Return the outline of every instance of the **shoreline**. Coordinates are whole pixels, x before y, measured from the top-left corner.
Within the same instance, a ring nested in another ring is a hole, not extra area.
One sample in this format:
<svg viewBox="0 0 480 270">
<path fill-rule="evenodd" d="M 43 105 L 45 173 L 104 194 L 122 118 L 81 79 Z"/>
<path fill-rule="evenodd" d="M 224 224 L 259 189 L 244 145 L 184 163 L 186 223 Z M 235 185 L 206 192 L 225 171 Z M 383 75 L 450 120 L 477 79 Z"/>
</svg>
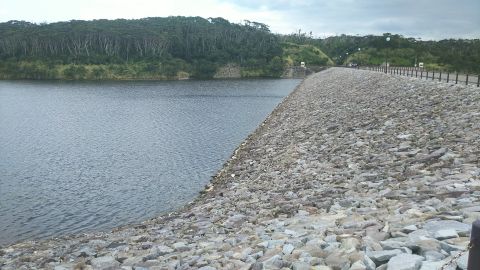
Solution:
<svg viewBox="0 0 480 270">
<path fill-rule="evenodd" d="M 199 79 L 195 78 L 181 79 L 100 79 L 96 80 L 94 79 L 77 79 L 79 80 L 71 79 L 11 79 L 0 79 L 0 82 L 15 81 L 24 81 L 47 82 L 92 82 L 96 83 L 113 82 L 166 82 L 189 81 L 223 81 L 246 80 L 273 80 L 296 79 L 300 80 L 305 78 L 303 77 L 272 77 L 264 76 L 262 77 L 253 77 L 223 78 L 219 78 Z"/>
<path fill-rule="evenodd" d="M 49 218 L 47 222 L 54 221 L 49 224 L 58 224 L 58 227 L 53 225 L 45 227 L 43 231 L 36 230 L 34 229 L 30 231 L 27 227 L 33 227 L 37 224 L 42 224 L 42 222 L 38 223 L 34 223 L 32 222 L 20 224 L 17 229 L 14 225 L 16 221 L 12 218 L 12 223 L 8 223 L 8 219 L 4 220 L 4 224 L 7 226 L 0 237 L 0 248 L 5 247 L 26 241 L 40 241 L 49 239 L 54 237 L 57 238 L 62 238 L 63 235 L 68 237 L 85 233 L 90 234 L 107 232 L 118 227 L 133 226 L 138 224 L 146 220 L 152 219 L 161 215 L 165 215 L 172 211 L 178 210 L 182 206 L 196 198 L 199 194 L 210 181 L 215 174 L 219 171 L 230 158 L 233 152 L 238 146 L 241 143 L 261 124 L 276 107 L 281 102 L 289 95 L 300 82 L 300 80 L 294 79 L 287 79 L 283 80 L 273 79 L 238 79 L 234 81 L 230 80 L 221 80 L 217 79 L 216 81 L 204 81 L 205 83 L 201 81 L 186 82 L 189 86 L 198 84 L 211 86 L 211 83 L 218 82 L 214 85 L 229 86 L 231 82 L 236 85 L 240 83 L 242 85 L 254 85 L 250 82 L 256 83 L 259 82 L 263 85 L 267 86 L 272 85 L 277 85 L 280 86 L 271 90 L 283 90 L 281 91 L 269 91 L 267 96 L 261 94 L 262 99 L 267 98 L 266 100 L 272 99 L 270 105 L 262 109 L 262 115 L 254 121 L 250 122 L 248 130 L 238 133 L 243 135 L 239 136 L 233 133 L 229 133 L 231 136 L 224 138 L 230 141 L 235 137 L 235 142 L 228 147 L 227 152 L 223 151 L 222 158 L 219 160 L 215 161 L 215 167 L 210 167 L 214 169 L 209 173 L 204 173 L 201 179 L 191 184 L 196 186 L 195 190 L 189 191 L 190 196 L 180 195 L 182 203 L 177 202 L 175 207 L 167 206 L 170 204 L 165 204 L 149 205 L 147 210 L 145 203 L 143 212 L 147 213 L 142 218 L 140 214 L 133 212 L 131 216 L 137 216 L 133 220 L 128 213 L 125 219 L 125 210 L 119 213 L 120 216 L 124 217 L 123 222 L 116 222 L 117 224 L 113 221 L 106 226 L 100 220 L 109 221 L 111 220 L 103 218 L 109 216 L 111 211 L 120 211 L 117 209 L 112 208 L 109 210 L 108 208 L 104 208 L 102 213 L 97 212 L 99 219 L 94 221 L 93 225 L 89 224 L 89 229 L 83 229 L 75 222 L 70 220 L 77 220 L 81 224 L 86 219 L 79 218 L 67 220 L 66 224 L 72 224 L 78 231 L 73 232 L 69 226 L 59 222 L 60 219 L 51 219 Z M 65 86 L 68 85 L 75 85 L 79 84 L 84 86 L 92 84 L 99 84 L 94 82 L 60 82 L 56 83 L 47 83 L 48 86 L 53 85 Z M 42 85 L 40 82 L 28 82 L 12 83 L 5 82 L 3 85 Z M 156 85 L 164 85 L 164 83 L 159 82 L 145 83 L 131 82 L 126 85 L 149 85 L 149 86 Z M 215 133 L 211 136 L 205 137 L 201 144 L 208 144 L 209 138 L 216 138 Z M 192 169 L 189 164 L 191 162 L 184 162 L 184 170 L 191 171 Z M 113 85 L 125 85 L 125 83 L 121 82 L 116 83 L 110 82 L 112 83 L 105 83 L 104 86 Z M 37 213 L 32 213 L 36 216 L 42 217 L 42 220 L 47 220 L 44 215 Z M 141 192 L 139 196 L 143 197 L 150 192 L 146 189 L 145 192 Z M 142 210 L 142 205 L 136 199 L 135 201 L 139 207 L 137 209 Z M 166 201 L 164 198 L 155 198 L 156 201 Z M 172 202 L 175 202 L 176 195 L 172 195 Z M 160 210 L 156 214 L 152 214 L 154 209 Z M 212 149 L 212 154 L 222 148 L 215 149 Z M 167 85 L 176 85 L 178 84 L 173 82 L 171 83 L 167 83 Z M 156 196 L 161 193 L 155 192 L 151 195 Z M 148 216 L 148 208 L 153 211 Z M 233 102 L 232 104 L 233 111 L 236 111 Z M 45 195 L 48 196 L 48 189 L 46 189 Z M 7 203 L 5 210 L 10 209 Z M 70 208 L 67 204 L 65 209 L 70 210 Z M 190 177 L 185 179 L 186 181 L 193 178 Z M 161 188 L 151 188 L 154 190 L 158 190 Z M 244 90 L 251 89 L 247 86 Z M 257 110 L 252 107 L 252 112 Z M 120 208 L 123 204 L 120 200 Z M 199 167 L 202 170 L 207 168 Z M 172 173 L 179 173 L 173 170 Z M 22 229 L 24 225 L 27 229 Z M 243 91 L 239 92 L 242 96 Z M 246 92 L 244 94 L 251 96 Z M 192 162 L 198 160 L 198 159 L 190 161 Z M 184 84 L 180 82 L 180 86 Z M 242 100 L 241 104 L 245 104 Z M 222 137 L 219 139 L 223 141 Z M 164 209 L 168 207 L 170 209 Z M 13 207 L 11 210 L 15 210 Z M 100 224 L 97 226 L 94 224 Z M 230 115 L 235 116 L 230 113 Z"/>
<path fill-rule="evenodd" d="M 475 150 L 479 147 L 480 93 L 473 87 L 448 85 L 365 71 L 332 68 L 308 77 L 290 93 L 237 149 L 223 167 L 212 179 L 202 194 L 177 211 L 134 225 L 123 226 L 106 233 L 94 233 L 37 241 L 20 242 L 0 249 L 0 268 L 5 269 L 66 269 L 140 269 L 283 269 L 374 269 L 383 265 L 392 265 L 401 260 L 424 266 L 437 266 L 467 247 L 470 223 L 480 216 L 480 165 Z"/>
</svg>

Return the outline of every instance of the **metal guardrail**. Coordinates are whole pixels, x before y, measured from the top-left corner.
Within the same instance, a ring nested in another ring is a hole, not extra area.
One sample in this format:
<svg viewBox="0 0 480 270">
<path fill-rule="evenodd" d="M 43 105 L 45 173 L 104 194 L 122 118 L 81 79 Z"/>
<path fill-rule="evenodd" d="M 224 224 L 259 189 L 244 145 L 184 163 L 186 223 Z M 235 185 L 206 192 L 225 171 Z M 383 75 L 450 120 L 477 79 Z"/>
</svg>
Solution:
<svg viewBox="0 0 480 270">
<path fill-rule="evenodd" d="M 396 67 L 374 66 L 352 66 L 351 68 L 367 70 L 387 73 L 395 75 L 399 75 L 435 81 L 441 81 L 449 83 L 461 84 L 470 85 L 475 85 L 480 88 L 480 75 L 476 74 L 464 74 L 456 72 L 444 72 L 440 71 L 428 70 L 423 68 L 407 67 Z"/>
</svg>

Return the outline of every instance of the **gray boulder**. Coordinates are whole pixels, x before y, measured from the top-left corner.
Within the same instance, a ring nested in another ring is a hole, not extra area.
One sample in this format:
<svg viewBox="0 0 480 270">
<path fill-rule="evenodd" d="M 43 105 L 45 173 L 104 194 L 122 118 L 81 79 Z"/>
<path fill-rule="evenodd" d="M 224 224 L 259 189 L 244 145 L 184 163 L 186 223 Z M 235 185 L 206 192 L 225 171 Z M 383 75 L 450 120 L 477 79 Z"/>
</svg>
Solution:
<svg viewBox="0 0 480 270">
<path fill-rule="evenodd" d="M 120 264 L 113 256 L 102 256 L 104 257 L 100 257 L 92 259 L 91 264 L 94 269 L 103 270 L 114 270 L 119 268 Z"/>
<path fill-rule="evenodd" d="M 468 235 L 471 229 L 471 225 L 452 220 L 434 220 L 426 223 L 423 227 L 423 229 L 428 231 L 432 234 L 434 234 L 441 230 L 450 230 L 448 229 L 455 230 L 460 236 L 464 236 Z"/>
<path fill-rule="evenodd" d="M 387 265 L 387 270 L 417 270 L 421 268 L 422 262 L 424 259 L 424 257 L 416 255 L 410 254 L 400 254 L 395 256 L 390 259 Z"/>
</svg>

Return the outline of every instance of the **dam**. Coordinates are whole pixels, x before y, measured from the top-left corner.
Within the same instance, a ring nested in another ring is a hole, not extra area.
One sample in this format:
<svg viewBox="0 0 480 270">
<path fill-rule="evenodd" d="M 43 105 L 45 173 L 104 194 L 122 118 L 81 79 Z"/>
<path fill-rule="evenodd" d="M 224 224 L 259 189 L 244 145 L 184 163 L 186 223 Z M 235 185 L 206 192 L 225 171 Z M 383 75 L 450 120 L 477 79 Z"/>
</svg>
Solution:
<svg viewBox="0 0 480 270">
<path fill-rule="evenodd" d="M 21 242 L 0 249 L 0 269 L 314 269 L 325 270 L 348 269 L 423 269 L 437 269 L 468 247 L 471 223 L 480 217 L 480 91 L 474 86 L 456 85 L 355 69 L 331 68 L 307 77 L 236 150 L 230 159 L 195 200 L 179 210 L 138 224 L 118 228 L 109 232 L 75 235 L 47 240 Z M 459 269 L 466 269 L 467 252 L 456 261 Z"/>
</svg>

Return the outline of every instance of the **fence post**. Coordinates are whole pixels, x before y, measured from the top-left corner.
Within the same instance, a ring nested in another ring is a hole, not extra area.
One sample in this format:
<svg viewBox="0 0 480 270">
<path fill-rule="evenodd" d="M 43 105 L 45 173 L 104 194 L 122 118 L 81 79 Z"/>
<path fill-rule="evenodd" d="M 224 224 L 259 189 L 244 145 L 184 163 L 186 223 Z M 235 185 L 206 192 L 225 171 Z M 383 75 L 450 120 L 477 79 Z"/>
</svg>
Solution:
<svg viewBox="0 0 480 270">
<path fill-rule="evenodd" d="M 458 82 L 458 71 L 456 74 L 455 84 L 459 83 Z"/>
<path fill-rule="evenodd" d="M 432 72 L 432 82 L 434 80 L 435 76 L 435 72 L 433 70 Z"/>
<path fill-rule="evenodd" d="M 480 87 L 480 74 L 477 74 L 477 87 Z"/>
<path fill-rule="evenodd" d="M 428 77 L 429 71 L 427 70 L 426 74 L 426 78 L 425 76 L 426 80 L 428 80 L 429 76 Z"/>
<path fill-rule="evenodd" d="M 449 71 L 447 74 L 447 84 L 449 81 Z"/>
<path fill-rule="evenodd" d="M 480 220 L 476 220 L 472 225 L 471 235 L 470 240 L 470 245 L 472 245 L 471 249 L 469 250 L 469 254 L 467 270 L 475 270 L 480 269 Z"/>
<path fill-rule="evenodd" d="M 421 70 L 420 78 L 422 79 L 423 77 L 423 70 Z"/>
<path fill-rule="evenodd" d="M 417 79 L 418 75 L 418 69 L 415 69 L 415 76 Z"/>
<path fill-rule="evenodd" d="M 467 72 L 466 79 L 466 85 L 468 85 L 469 75 Z"/>
<path fill-rule="evenodd" d="M 442 74 L 441 70 L 439 76 L 439 81 L 441 81 Z"/>
</svg>

